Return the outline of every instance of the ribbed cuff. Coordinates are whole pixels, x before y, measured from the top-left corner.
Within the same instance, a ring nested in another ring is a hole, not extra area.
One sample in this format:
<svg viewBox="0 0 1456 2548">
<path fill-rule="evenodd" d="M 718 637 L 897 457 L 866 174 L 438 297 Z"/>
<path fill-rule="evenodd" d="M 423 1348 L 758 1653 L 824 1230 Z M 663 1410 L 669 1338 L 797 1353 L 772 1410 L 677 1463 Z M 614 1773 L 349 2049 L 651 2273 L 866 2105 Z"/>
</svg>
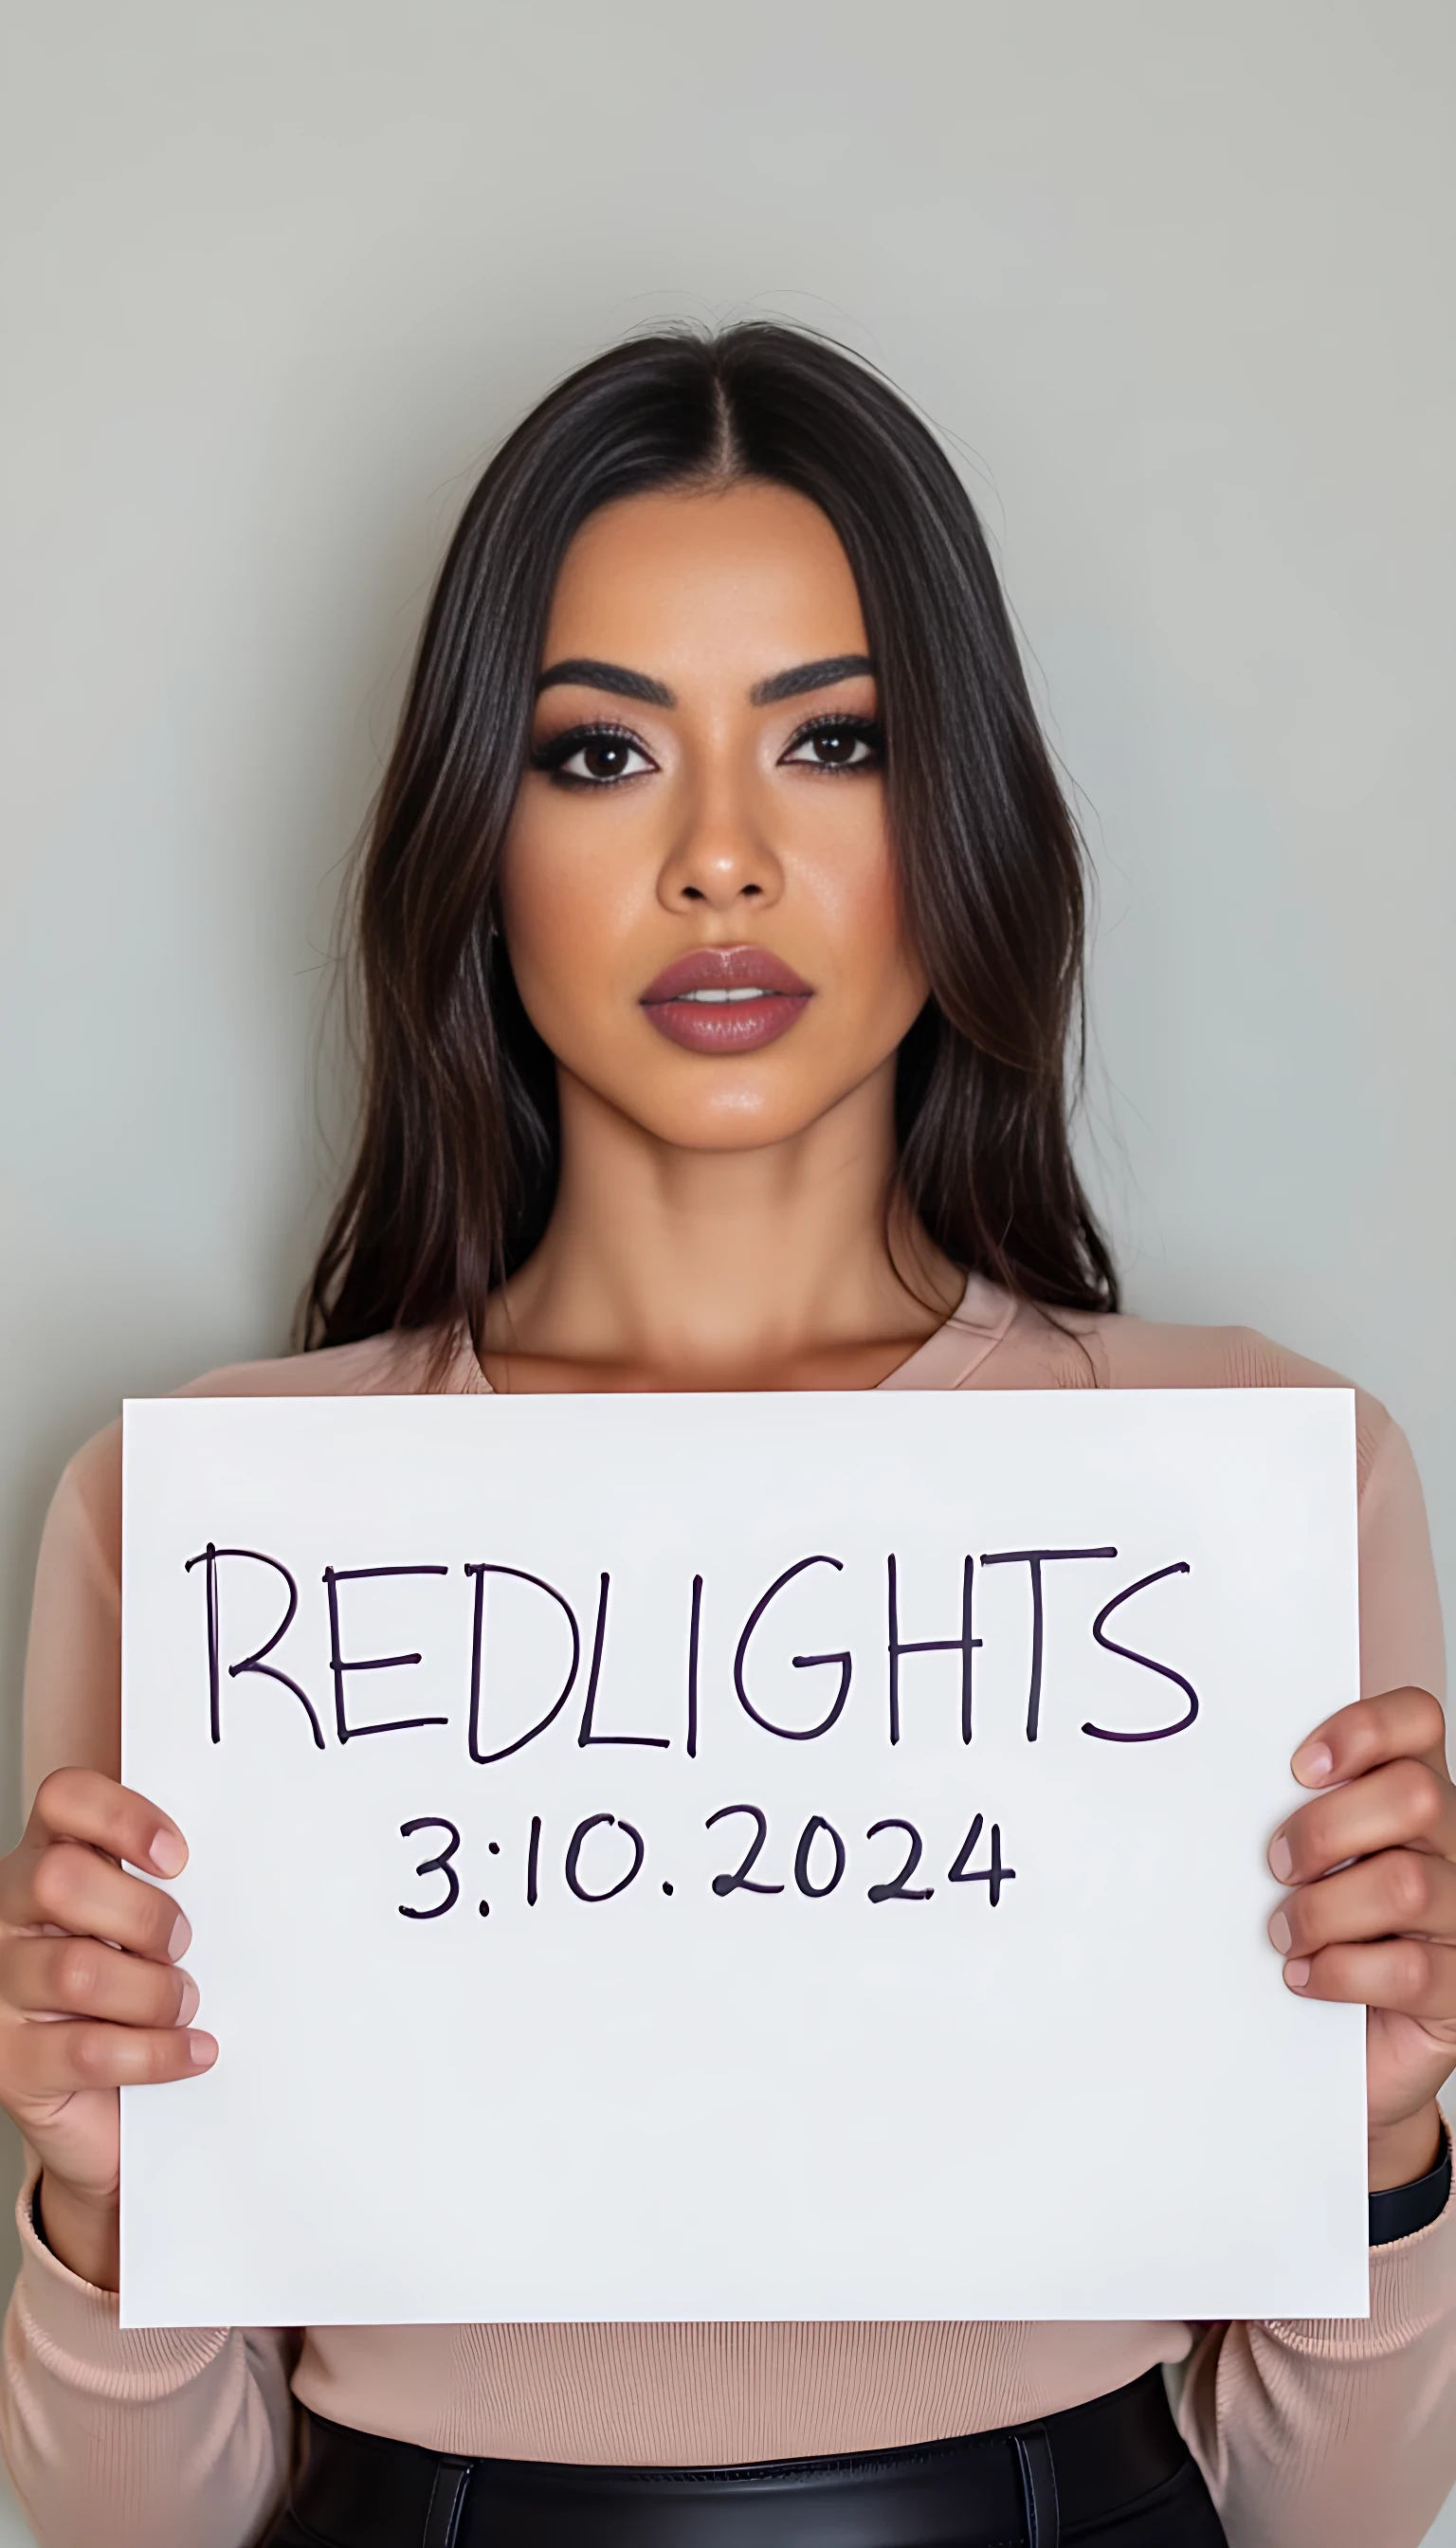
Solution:
<svg viewBox="0 0 1456 2548">
<path fill-rule="evenodd" d="M 40 2238 L 34 2223 L 34 2204 L 40 2171 L 31 2172 L 21 2190 L 16 2212 L 22 2266 L 15 2303 L 24 2314 L 27 2335 L 53 2373 L 72 2386 L 103 2395 L 152 2400 L 181 2388 L 207 2368 L 228 2342 L 228 2329 L 121 2328 L 118 2295 L 94 2287 L 70 2271 Z"/>
</svg>

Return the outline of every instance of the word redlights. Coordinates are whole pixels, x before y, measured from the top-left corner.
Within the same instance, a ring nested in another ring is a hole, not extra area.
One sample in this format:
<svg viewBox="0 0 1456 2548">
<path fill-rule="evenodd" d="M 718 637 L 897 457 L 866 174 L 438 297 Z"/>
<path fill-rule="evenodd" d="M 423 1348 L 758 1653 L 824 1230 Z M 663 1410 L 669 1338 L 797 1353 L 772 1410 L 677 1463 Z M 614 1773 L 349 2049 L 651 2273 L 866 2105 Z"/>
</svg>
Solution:
<svg viewBox="0 0 1456 2548">
<path fill-rule="evenodd" d="M 562 1716 L 581 1679 L 587 1640 L 576 1606 L 555 1584 L 515 1566 L 483 1561 L 459 1568 L 473 1620 L 466 1726 L 469 1758 L 482 1767 L 506 1759 L 543 1735 Z M 203 1569 L 212 1741 L 222 1741 L 225 1684 L 257 1675 L 291 1692 L 306 1715 L 318 1750 L 326 1749 L 322 1719 L 302 1681 L 274 1658 L 300 1612 L 299 1584 L 283 1559 L 263 1551 L 209 1544 L 184 1566 Z M 1030 1668 L 1025 1706 L 1025 1739 L 1038 1741 L 1043 1701 L 1046 1568 L 1116 1562 L 1116 1546 L 1002 1549 L 961 1559 L 958 1625 L 952 1635 L 912 1637 L 903 1633 L 898 1558 L 887 1555 L 880 1696 L 889 1745 L 901 1742 L 904 1660 L 924 1654 L 959 1653 L 959 1739 L 968 1746 L 974 1731 L 976 1659 L 984 1643 L 975 1626 L 977 1568 L 1025 1567 L 1030 1605 Z M 560 1689 L 533 1724 L 504 1742 L 492 1739 L 484 1663 L 487 1584 L 508 1578 L 541 1601 L 543 1625 L 564 1619 L 570 1638 L 571 1662 Z M 771 1736 L 795 1743 L 816 1740 L 834 1728 L 848 1704 L 858 1663 L 850 1647 L 790 1656 L 794 1672 L 826 1676 L 808 1684 L 820 1712 L 807 1724 L 785 1724 L 770 1714 L 751 1669 L 757 1642 L 770 1636 L 773 1606 L 790 1584 L 814 1568 L 844 1572 L 842 1559 L 819 1552 L 798 1558 L 775 1577 L 748 1613 L 732 1655 L 731 1685 L 745 1716 Z M 345 1587 L 366 1580 L 451 1577 L 449 1565 L 323 1568 L 333 1723 L 338 1743 L 451 1721 L 442 1714 L 359 1720 L 351 1683 L 359 1676 L 407 1670 L 423 1660 L 419 1651 L 363 1656 L 345 1651 Z M 1181 1712 L 1170 1722 L 1138 1730 L 1083 1722 L 1081 1732 L 1102 1742 L 1135 1743 L 1162 1740 L 1190 1729 L 1199 1713 L 1199 1696 L 1184 1674 L 1109 1634 L 1109 1622 L 1151 1586 L 1192 1570 L 1178 1559 L 1119 1588 L 1098 1606 L 1088 1628 L 1093 1645 L 1181 1692 Z M 278 1622 L 261 1645 L 231 1661 L 226 1656 L 221 1590 L 224 1568 L 244 1565 L 271 1571 L 281 1591 Z M 613 1580 L 605 1570 L 598 1577 L 577 1744 L 673 1749 L 670 1735 L 605 1731 L 596 1721 Z M 683 1602 L 683 1748 L 694 1759 L 698 1746 L 704 1576 L 694 1573 Z M 869 1679 L 861 1657 L 860 1681 Z"/>
</svg>

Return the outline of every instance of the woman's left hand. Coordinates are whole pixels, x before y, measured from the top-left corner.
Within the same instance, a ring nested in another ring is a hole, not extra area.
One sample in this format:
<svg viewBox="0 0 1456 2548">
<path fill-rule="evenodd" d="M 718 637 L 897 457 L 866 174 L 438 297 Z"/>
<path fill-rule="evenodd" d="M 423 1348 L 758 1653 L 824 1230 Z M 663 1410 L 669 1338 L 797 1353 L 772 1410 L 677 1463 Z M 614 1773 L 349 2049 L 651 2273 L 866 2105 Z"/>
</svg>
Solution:
<svg viewBox="0 0 1456 2548">
<path fill-rule="evenodd" d="M 1456 1794 L 1446 1766 L 1443 1710 L 1430 1693 L 1408 1686 L 1347 1706 L 1315 1730 L 1292 1758 L 1299 1783 L 1321 1792 L 1287 1818 L 1270 1842 L 1267 1860 L 1276 1878 L 1294 1888 L 1269 1922 L 1270 1940 L 1284 1956 L 1287 1985 L 1304 1997 L 1364 2004 L 1368 2010 L 1367 2076 L 1371 2191 L 1410 2182 L 1434 2167 L 1442 2144 L 1436 2093 L 1456 2063 Z"/>
</svg>

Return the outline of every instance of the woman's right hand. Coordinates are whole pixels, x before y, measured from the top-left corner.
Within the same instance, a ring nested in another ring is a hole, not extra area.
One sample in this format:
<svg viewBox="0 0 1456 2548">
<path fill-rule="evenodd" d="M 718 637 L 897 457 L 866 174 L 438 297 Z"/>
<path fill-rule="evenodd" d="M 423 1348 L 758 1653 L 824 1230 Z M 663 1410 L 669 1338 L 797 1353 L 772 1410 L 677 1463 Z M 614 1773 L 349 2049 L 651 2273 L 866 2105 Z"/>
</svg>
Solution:
<svg viewBox="0 0 1456 2548">
<path fill-rule="evenodd" d="M 143 1797 L 98 1772 L 62 1768 L 44 1779 L 20 1844 L 0 1861 L 0 2099 L 43 2164 L 43 2215 L 47 2242 L 63 2261 L 86 2280 L 115 2288 L 119 2184 L 119 2085 L 188 2078 L 210 2067 L 218 2054 L 216 2041 L 189 2024 L 199 2002 L 196 1986 L 180 1964 L 192 1933 L 169 1895 L 124 1869 L 122 1862 L 165 1878 L 180 1873 L 189 1853 L 176 1825 Z"/>
</svg>

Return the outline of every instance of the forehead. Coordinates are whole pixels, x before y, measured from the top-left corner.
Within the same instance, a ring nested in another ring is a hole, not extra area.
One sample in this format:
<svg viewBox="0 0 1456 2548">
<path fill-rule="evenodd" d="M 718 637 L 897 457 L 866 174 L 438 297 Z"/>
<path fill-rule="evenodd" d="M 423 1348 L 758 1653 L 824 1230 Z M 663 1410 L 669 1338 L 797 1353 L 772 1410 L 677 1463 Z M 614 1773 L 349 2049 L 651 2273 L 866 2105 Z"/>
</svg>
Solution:
<svg viewBox="0 0 1456 2548">
<path fill-rule="evenodd" d="M 576 655 L 602 658 L 659 676 L 677 688 L 691 671 L 742 674 L 749 682 L 784 665 L 867 649 L 860 598 L 846 553 L 828 517 L 804 496 L 764 482 L 744 482 L 722 490 L 653 492 L 604 506 L 585 524 L 568 551 L 553 598 L 544 660 Z"/>
</svg>

